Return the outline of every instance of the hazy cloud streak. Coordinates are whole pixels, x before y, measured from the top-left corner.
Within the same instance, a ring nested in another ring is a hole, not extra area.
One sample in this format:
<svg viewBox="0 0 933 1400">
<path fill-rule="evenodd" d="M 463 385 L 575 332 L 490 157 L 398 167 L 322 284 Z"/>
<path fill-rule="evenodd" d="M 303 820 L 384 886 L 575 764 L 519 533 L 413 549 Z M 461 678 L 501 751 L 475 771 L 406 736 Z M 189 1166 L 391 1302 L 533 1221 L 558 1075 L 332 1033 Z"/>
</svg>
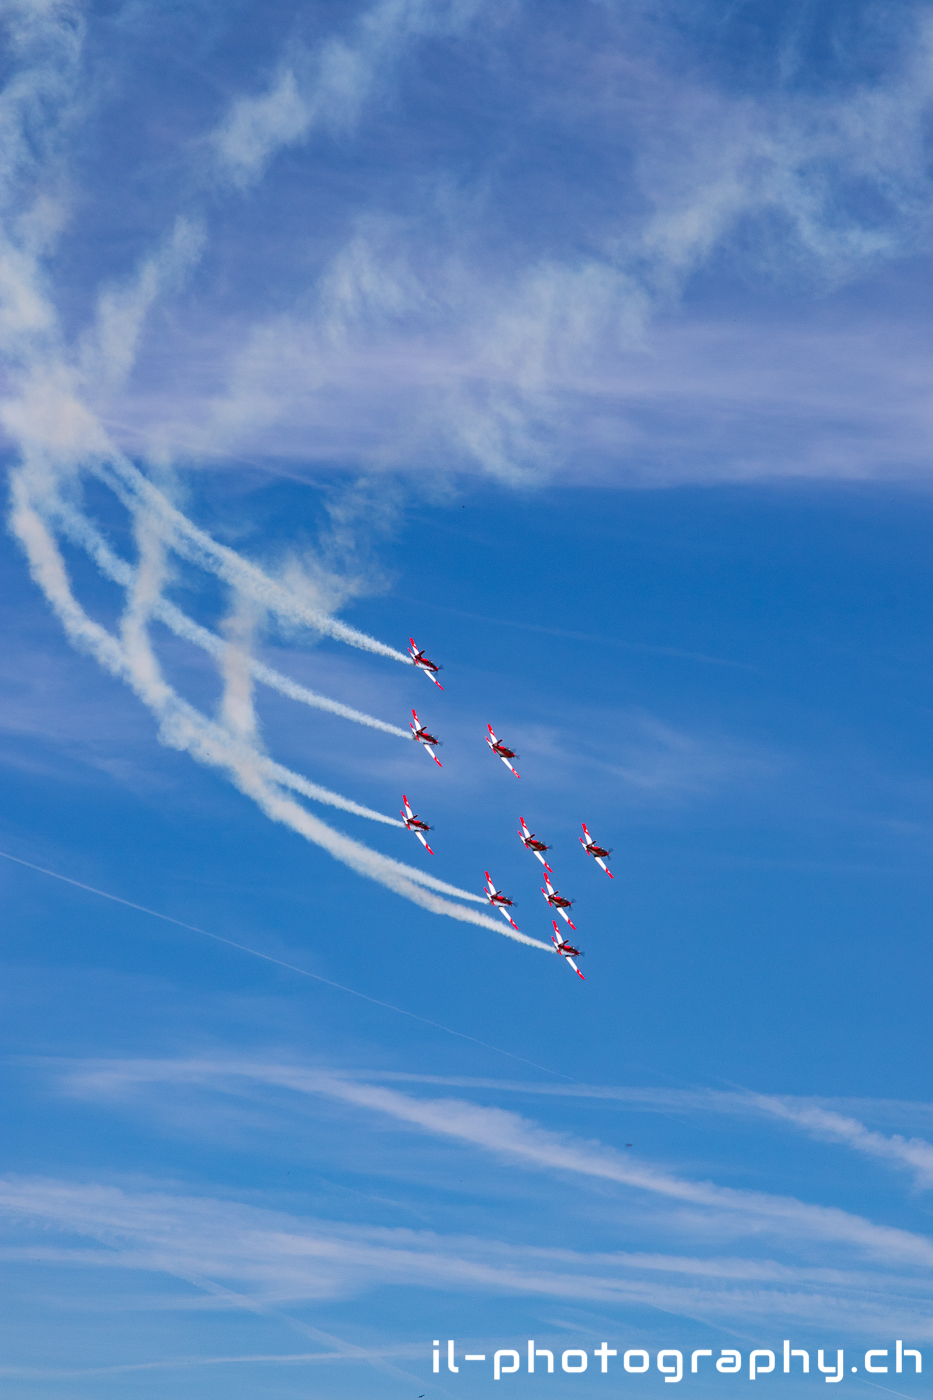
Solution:
<svg viewBox="0 0 933 1400">
<path fill-rule="evenodd" d="M 211 1295 L 202 1299 L 179 1297 L 172 1301 L 178 1310 L 243 1310 L 295 1301 L 353 1297 L 383 1286 L 565 1299 L 569 1287 L 580 1302 L 661 1308 L 665 1312 L 722 1323 L 774 1319 L 802 1325 L 815 1320 L 857 1332 L 887 1333 L 909 1318 L 915 1337 L 933 1334 L 922 1296 L 910 1278 L 890 1278 L 898 1296 L 894 1305 L 878 1295 L 878 1277 L 845 1270 L 799 1268 L 763 1260 L 584 1252 L 516 1246 L 493 1239 L 324 1221 L 209 1197 L 30 1178 L 8 1178 L 0 1183 L 0 1206 L 12 1219 L 98 1240 L 107 1248 L 93 1249 L 44 1243 L 3 1249 L 5 1262 L 162 1273 L 181 1278 Z"/>
<path fill-rule="evenodd" d="M 318 1094 L 379 1113 L 433 1135 L 453 1138 L 529 1167 L 610 1181 L 677 1202 L 727 1214 L 740 1230 L 743 1222 L 749 1234 L 767 1233 L 842 1244 L 886 1263 L 928 1268 L 933 1262 L 933 1242 L 926 1237 L 876 1223 L 837 1208 L 812 1204 L 793 1198 L 687 1180 L 627 1153 L 548 1130 L 513 1112 L 453 1099 L 433 1100 L 414 1097 L 325 1070 L 233 1060 L 216 1062 L 196 1061 L 121 1061 L 88 1068 L 75 1076 L 75 1083 L 105 1093 L 142 1083 L 209 1083 L 214 1078 L 241 1077 L 310 1094 Z"/>
</svg>

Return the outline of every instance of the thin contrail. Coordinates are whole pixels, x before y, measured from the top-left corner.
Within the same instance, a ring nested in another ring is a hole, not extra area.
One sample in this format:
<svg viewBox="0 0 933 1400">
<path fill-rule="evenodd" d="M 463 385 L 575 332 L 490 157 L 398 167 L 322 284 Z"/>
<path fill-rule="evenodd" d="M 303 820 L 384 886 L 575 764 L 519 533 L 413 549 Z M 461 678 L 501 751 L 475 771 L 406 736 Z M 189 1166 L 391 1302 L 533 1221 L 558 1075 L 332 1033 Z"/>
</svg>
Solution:
<svg viewBox="0 0 933 1400">
<path fill-rule="evenodd" d="M 569 1077 L 473 1037 L 368 995 L 303 968 L 220 935 L 190 925 L 173 917 L 88 885 L 0 850 L 0 856 L 30 869 L 78 888 L 213 940 L 366 1001 L 480 1046 L 571 1082 Z"/>
<path fill-rule="evenodd" d="M 717 666 L 755 671 L 759 668 L 749 663 L 661 645 L 636 642 L 618 638 L 606 637 L 531 623 L 524 620 L 506 618 L 501 615 L 491 616 L 477 614 L 431 601 L 430 606 L 436 610 L 475 620 L 494 626 L 508 627 L 603 646 L 610 646 L 633 651 L 693 661 Z"/>
<path fill-rule="evenodd" d="M 276 691 L 303 704 L 325 711 L 406 740 L 411 741 L 410 731 L 383 721 L 342 703 L 320 695 L 252 657 L 249 664 L 255 678 Z M 104 575 L 125 588 L 131 588 L 135 573 L 134 567 L 115 553 L 91 521 L 62 501 L 56 500 L 53 510 L 68 538 L 86 550 Z M 220 657 L 227 645 L 224 639 L 197 623 L 161 595 L 152 605 L 151 612 L 176 635 L 200 647 L 214 657 Z"/>
</svg>

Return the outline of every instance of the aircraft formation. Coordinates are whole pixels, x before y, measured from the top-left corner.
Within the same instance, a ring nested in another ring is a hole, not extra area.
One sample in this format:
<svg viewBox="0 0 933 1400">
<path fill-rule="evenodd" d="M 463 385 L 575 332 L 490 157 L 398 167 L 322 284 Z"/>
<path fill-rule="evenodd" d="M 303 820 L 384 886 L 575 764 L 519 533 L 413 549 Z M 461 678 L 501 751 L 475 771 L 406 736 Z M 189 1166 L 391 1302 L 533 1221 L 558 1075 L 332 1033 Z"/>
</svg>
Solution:
<svg viewBox="0 0 933 1400">
<path fill-rule="evenodd" d="M 558 914 L 576 934 L 576 928 L 568 913 L 574 902 L 552 884 L 554 872 L 544 856 L 552 848 L 529 830 L 524 818 L 520 818 L 519 838 L 524 846 L 543 865 L 545 885 L 540 889 L 550 909 Z M 518 927 L 509 911 L 514 907 L 514 901 L 495 886 L 489 872 L 485 871 L 484 894 L 489 903 L 518 932 Z M 581 957 L 583 952 L 562 935 L 556 919 L 552 919 L 553 932 L 552 941 L 559 956 L 565 959 L 579 978 L 585 980 L 574 959 Z M 443 767 L 435 751 L 441 741 L 429 731 L 412 708 L 411 732 L 413 740 L 424 747 L 438 766 Z M 493 754 L 500 759 L 517 779 L 521 776 L 512 763 L 519 757 L 515 751 L 497 737 L 491 725 L 487 723 L 486 743 Z M 407 797 L 403 795 L 402 822 L 417 838 L 429 853 L 434 854 L 424 834 L 432 828 L 413 811 Z M 586 825 L 582 823 L 583 834 L 579 839 L 584 850 L 610 878 L 614 878 L 606 863 L 612 849 L 600 846 L 592 837 Z M 410 638 L 409 652 L 414 666 L 425 674 L 440 691 L 444 689 L 436 677 L 442 668 L 417 647 L 414 639 Z"/>
</svg>

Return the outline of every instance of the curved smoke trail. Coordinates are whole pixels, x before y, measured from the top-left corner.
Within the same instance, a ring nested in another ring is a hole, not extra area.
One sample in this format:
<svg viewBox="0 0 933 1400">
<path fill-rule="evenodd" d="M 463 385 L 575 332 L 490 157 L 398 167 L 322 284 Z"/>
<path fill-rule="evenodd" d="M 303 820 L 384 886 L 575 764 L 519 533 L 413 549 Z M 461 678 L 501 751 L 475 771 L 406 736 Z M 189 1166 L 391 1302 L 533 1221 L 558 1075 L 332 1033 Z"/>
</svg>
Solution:
<svg viewBox="0 0 933 1400">
<path fill-rule="evenodd" d="M 158 720 L 160 741 L 188 753 L 197 761 L 220 770 L 271 819 L 284 824 L 353 869 L 427 909 L 486 929 L 551 953 L 551 946 L 509 928 L 485 913 L 441 899 L 433 890 L 467 900 L 484 903 L 481 896 L 455 888 L 380 854 L 326 825 L 287 795 L 286 787 L 316 795 L 324 791 L 269 759 L 257 746 L 251 705 L 245 691 L 239 698 L 241 709 L 249 714 L 249 723 L 237 725 L 233 717 L 233 692 L 250 671 L 246 649 L 226 642 L 224 703 L 226 724 L 210 720 L 177 694 L 163 677 L 149 640 L 147 625 L 159 605 L 163 574 L 161 552 L 165 546 L 160 519 L 141 514 L 136 523 L 141 558 L 130 585 L 119 638 L 89 617 L 73 595 L 64 560 L 41 507 L 49 479 L 44 471 L 33 476 L 27 464 L 12 472 L 11 528 L 25 550 L 33 575 L 73 643 L 130 686 Z M 237 601 L 258 602 L 251 590 Z M 239 672 L 230 660 L 238 655 Z M 386 819 L 361 809 L 378 820 Z"/>
<path fill-rule="evenodd" d="M 69 504 L 59 499 L 46 512 L 59 520 L 64 534 L 74 543 L 84 548 L 104 575 L 126 589 L 132 587 L 135 573 L 134 567 L 115 553 L 91 521 Z M 250 658 L 250 668 L 255 678 L 279 693 L 304 704 L 411 742 L 410 731 L 383 721 L 342 703 L 320 695 L 254 658 Z M 216 658 L 221 657 L 227 644 L 224 639 L 197 623 L 161 595 L 153 604 L 151 613 L 179 637 L 192 643 Z"/>
</svg>

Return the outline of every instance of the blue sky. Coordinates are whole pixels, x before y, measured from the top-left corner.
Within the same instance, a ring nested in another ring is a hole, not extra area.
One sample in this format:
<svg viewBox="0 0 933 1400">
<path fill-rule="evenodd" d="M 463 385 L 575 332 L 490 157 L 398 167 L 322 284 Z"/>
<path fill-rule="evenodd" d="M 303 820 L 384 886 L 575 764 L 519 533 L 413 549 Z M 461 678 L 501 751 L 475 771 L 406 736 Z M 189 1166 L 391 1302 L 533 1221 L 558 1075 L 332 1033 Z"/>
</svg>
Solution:
<svg viewBox="0 0 933 1400">
<path fill-rule="evenodd" d="M 5 1395 L 23 1397 L 439 1396 L 659 1388 L 658 1350 L 740 1352 L 740 1376 L 702 1367 L 679 1382 L 704 1395 L 770 1384 L 796 1396 L 825 1384 L 815 1357 L 844 1351 L 845 1387 L 919 1397 L 927 1384 L 933 1112 L 930 1078 L 930 262 L 933 15 L 928 5 L 603 3 L 155 4 L 8 0 L 0 113 L 2 448 L 10 501 L 0 559 L 4 1030 Z M 553 956 L 540 867 L 517 839 L 520 816 L 550 844 L 556 885 L 573 899 L 585 984 Z M 492 1377 L 492 1353 L 531 1339 L 556 1353 L 584 1348 L 588 1373 Z M 480 900 L 484 870 L 513 897 L 521 940 Z M 403 792 L 433 825 L 431 857 L 395 820 Z M 444 666 L 442 693 L 402 661 L 410 635 Z M 412 707 L 442 741 L 440 770 L 405 736 Z M 481 743 L 488 723 L 519 752 L 517 782 Z M 431 1373 L 433 1338 L 488 1359 Z M 612 851 L 612 883 L 580 849 L 581 821 Z M 894 1371 L 895 1340 L 924 1352 L 924 1375 Z M 783 1339 L 810 1352 L 811 1374 L 782 1374 Z M 776 1352 L 776 1373 L 750 1379 L 752 1350 Z M 649 1351 L 650 1375 L 622 1371 L 624 1349 Z M 865 1349 L 888 1349 L 888 1373 L 865 1374 Z M 592 1352 L 605 1340 L 620 1353 L 603 1377 Z"/>
</svg>

